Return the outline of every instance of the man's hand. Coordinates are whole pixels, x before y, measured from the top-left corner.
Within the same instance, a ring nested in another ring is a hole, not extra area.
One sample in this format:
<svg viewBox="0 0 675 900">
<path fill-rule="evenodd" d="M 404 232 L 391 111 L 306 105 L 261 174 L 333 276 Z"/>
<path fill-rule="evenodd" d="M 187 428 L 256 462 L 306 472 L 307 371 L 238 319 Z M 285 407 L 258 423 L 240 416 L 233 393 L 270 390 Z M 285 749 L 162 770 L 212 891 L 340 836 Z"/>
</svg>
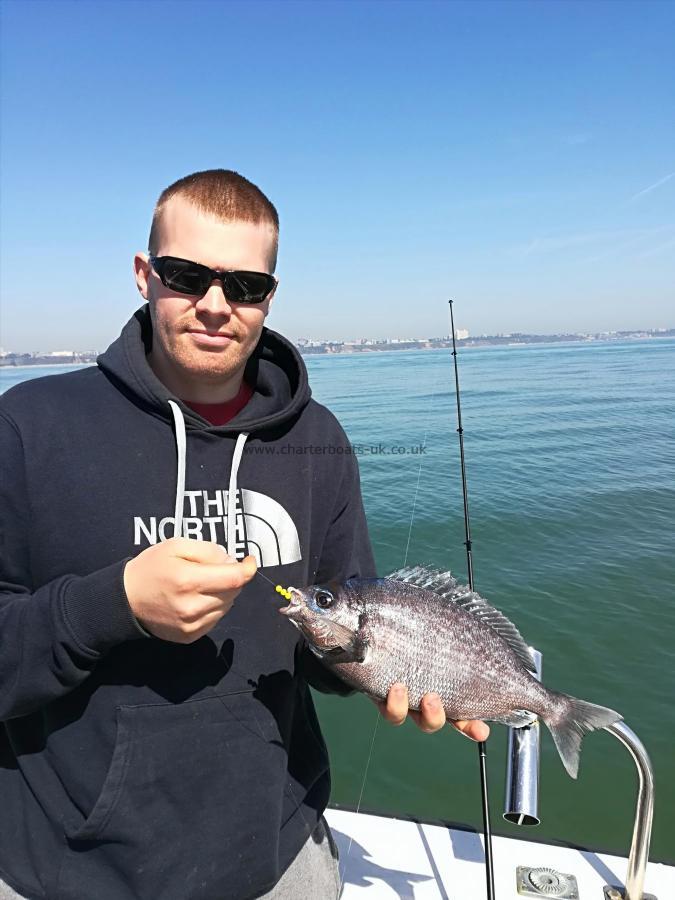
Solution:
<svg viewBox="0 0 675 900">
<path fill-rule="evenodd" d="M 174 538 L 150 547 L 128 562 L 124 570 L 124 585 L 128 601 L 132 611 L 143 627 L 159 638 L 183 644 L 192 643 L 211 630 L 230 609 L 243 586 L 254 577 L 257 567 L 254 557 L 248 556 L 241 562 L 232 559 L 221 546 L 211 542 L 180 538 Z"/>
<path fill-rule="evenodd" d="M 400 683 L 395 683 L 390 688 L 386 702 L 382 701 L 376 703 L 383 717 L 390 723 L 394 725 L 401 725 L 409 714 L 421 730 L 427 733 L 432 733 L 442 728 L 447 722 L 468 737 L 476 741 L 482 741 L 486 740 L 490 732 L 489 726 L 480 720 L 458 721 L 447 720 L 439 696 L 434 693 L 428 693 L 422 698 L 420 712 L 409 710 L 408 692 L 406 686 Z"/>
</svg>

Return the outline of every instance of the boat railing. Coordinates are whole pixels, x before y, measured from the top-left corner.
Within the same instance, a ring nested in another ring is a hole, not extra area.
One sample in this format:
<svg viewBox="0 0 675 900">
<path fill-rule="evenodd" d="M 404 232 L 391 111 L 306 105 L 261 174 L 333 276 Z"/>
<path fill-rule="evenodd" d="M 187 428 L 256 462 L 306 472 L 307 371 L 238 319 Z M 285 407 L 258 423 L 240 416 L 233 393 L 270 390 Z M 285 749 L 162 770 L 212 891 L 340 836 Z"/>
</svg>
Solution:
<svg viewBox="0 0 675 900">
<path fill-rule="evenodd" d="M 647 900 L 644 894 L 644 883 L 649 854 L 654 808 L 654 783 L 653 772 L 649 757 L 640 738 L 622 721 L 605 727 L 629 752 L 635 764 L 638 775 L 638 791 L 633 831 L 625 882 L 625 891 L 621 895 L 619 886 L 606 886 L 606 896 L 611 897 L 612 893 L 623 900 Z M 506 789 L 504 817 L 507 821 L 520 825 L 537 825 L 540 821 L 538 812 L 539 760 L 539 747 L 540 737 L 539 722 L 519 728 L 509 728 Z M 537 678 L 541 680 L 542 654 L 533 648 L 529 648 L 536 667 Z"/>
</svg>

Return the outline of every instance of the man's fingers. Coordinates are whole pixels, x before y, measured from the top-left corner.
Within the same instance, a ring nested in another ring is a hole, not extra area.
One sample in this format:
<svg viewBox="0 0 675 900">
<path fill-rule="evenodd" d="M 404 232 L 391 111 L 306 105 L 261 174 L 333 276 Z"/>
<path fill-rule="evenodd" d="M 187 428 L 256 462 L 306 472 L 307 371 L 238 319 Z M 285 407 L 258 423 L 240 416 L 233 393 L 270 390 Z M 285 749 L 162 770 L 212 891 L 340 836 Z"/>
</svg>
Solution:
<svg viewBox="0 0 675 900">
<path fill-rule="evenodd" d="M 222 619 L 223 615 L 222 607 L 205 615 L 199 617 L 199 620 L 189 627 L 183 630 L 178 642 L 186 644 L 192 643 L 198 640 L 206 634 Z M 173 640 L 177 640 L 174 636 Z"/>
<path fill-rule="evenodd" d="M 386 702 L 380 705 L 380 709 L 383 716 L 390 724 L 397 725 L 401 725 L 406 719 L 409 709 L 408 691 L 404 684 L 394 683 L 390 688 Z"/>
<path fill-rule="evenodd" d="M 439 694 L 429 693 L 422 698 L 419 711 L 409 710 L 409 698 L 406 686 L 400 683 L 396 683 L 391 686 L 386 701 L 375 701 L 382 715 L 390 724 L 401 725 L 409 714 L 420 729 L 427 733 L 433 733 L 443 728 L 447 721 L 463 734 L 475 741 L 486 741 L 490 731 L 488 724 L 479 720 L 463 720 L 457 721 L 447 720 Z"/>
<path fill-rule="evenodd" d="M 222 565 L 201 565 L 191 574 L 195 582 L 195 588 L 199 593 L 211 595 L 233 590 L 239 590 L 255 576 L 257 569 L 257 564 L 254 556 L 248 556 L 241 562 L 233 561 L 227 562 Z"/>
<path fill-rule="evenodd" d="M 446 715 L 439 696 L 434 693 L 427 693 L 421 700 L 419 712 L 413 716 L 419 728 L 425 732 L 432 733 L 441 729 L 446 723 Z"/>
<path fill-rule="evenodd" d="M 490 728 L 485 722 L 478 720 L 463 720 L 449 721 L 454 727 L 463 734 L 475 741 L 481 742 L 487 740 L 490 733 Z"/>
<path fill-rule="evenodd" d="M 165 542 L 164 546 L 169 554 L 191 562 L 218 565 L 235 562 L 233 558 L 229 556 L 225 548 L 221 545 L 211 541 L 204 541 L 186 538 L 172 538 Z"/>
</svg>

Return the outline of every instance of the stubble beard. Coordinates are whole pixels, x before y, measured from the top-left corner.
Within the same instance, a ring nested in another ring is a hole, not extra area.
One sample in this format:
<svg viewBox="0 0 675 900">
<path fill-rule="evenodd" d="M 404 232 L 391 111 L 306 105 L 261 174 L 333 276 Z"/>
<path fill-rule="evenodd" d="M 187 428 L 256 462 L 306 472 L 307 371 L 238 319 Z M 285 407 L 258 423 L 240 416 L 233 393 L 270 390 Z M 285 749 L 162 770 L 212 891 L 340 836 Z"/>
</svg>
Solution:
<svg viewBox="0 0 675 900">
<path fill-rule="evenodd" d="M 186 328 L 195 326 L 191 323 L 172 334 L 168 343 L 162 340 L 162 350 L 166 361 L 186 379 L 213 384 L 218 384 L 231 378 L 243 369 L 259 337 L 251 335 L 242 345 L 242 338 L 237 334 L 226 347 L 212 349 L 196 347 Z M 229 332 L 233 331 L 230 323 L 227 328 Z"/>
<path fill-rule="evenodd" d="M 243 369 L 259 338 L 262 328 L 243 336 L 231 320 L 226 327 L 221 326 L 222 330 L 234 335 L 230 343 L 223 347 L 210 349 L 196 346 L 187 329 L 192 328 L 203 329 L 204 325 L 193 318 L 171 323 L 161 322 L 150 304 L 153 338 L 153 344 L 149 359 L 150 364 L 161 381 L 163 372 L 173 382 L 175 378 L 186 386 L 191 383 L 218 385 L 229 380 Z"/>
</svg>

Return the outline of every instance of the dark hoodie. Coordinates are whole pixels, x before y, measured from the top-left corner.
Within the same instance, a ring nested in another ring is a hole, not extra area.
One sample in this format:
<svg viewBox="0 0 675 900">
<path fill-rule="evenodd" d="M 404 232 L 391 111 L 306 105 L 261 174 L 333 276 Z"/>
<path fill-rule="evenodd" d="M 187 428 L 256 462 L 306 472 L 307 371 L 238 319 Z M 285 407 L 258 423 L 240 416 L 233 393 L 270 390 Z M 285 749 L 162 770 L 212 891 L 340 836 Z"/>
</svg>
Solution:
<svg viewBox="0 0 675 900">
<path fill-rule="evenodd" d="M 156 379 L 145 358 L 152 339 L 148 313 L 144 306 L 92 368 L 24 382 L 0 397 L 0 801 L 0 877 L 29 898 L 70 900 L 244 900 L 269 890 L 294 858 L 325 809 L 330 786 L 327 756 L 307 684 L 340 690 L 305 647 L 298 632 L 277 612 L 282 602 L 268 581 L 257 575 L 210 633 L 187 646 L 146 635 L 133 616 L 122 585 L 125 562 L 150 544 L 179 535 L 224 543 L 237 558 L 253 552 L 270 581 L 287 586 L 375 573 L 360 493 L 357 466 L 342 428 L 329 411 L 311 399 L 306 371 L 298 352 L 283 337 L 265 328 L 245 374 L 255 391 L 247 406 L 225 426 L 212 426 L 175 397 Z"/>
</svg>

